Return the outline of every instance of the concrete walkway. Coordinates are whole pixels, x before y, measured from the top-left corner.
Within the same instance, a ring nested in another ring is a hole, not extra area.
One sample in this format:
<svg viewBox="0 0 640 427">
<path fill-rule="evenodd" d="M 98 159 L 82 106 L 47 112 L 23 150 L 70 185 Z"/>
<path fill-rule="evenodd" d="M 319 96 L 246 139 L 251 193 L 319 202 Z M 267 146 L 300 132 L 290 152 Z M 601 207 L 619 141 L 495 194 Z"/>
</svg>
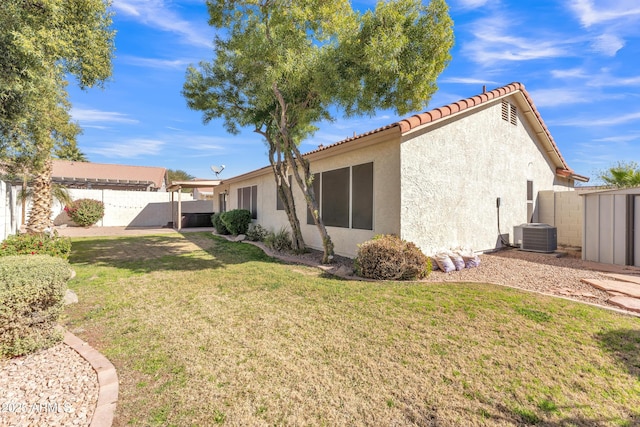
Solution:
<svg viewBox="0 0 640 427">
<path fill-rule="evenodd" d="M 132 236 L 139 235 L 162 234 L 178 234 L 193 232 L 210 232 L 215 231 L 213 227 L 182 228 L 179 232 L 175 229 L 163 227 L 127 227 L 123 226 L 109 227 L 99 227 L 95 226 L 86 228 L 82 227 L 73 227 L 67 226 L 65 227 L 54 227 L 60 236 L 71 237 L 111 236 Z"/>
</svg>

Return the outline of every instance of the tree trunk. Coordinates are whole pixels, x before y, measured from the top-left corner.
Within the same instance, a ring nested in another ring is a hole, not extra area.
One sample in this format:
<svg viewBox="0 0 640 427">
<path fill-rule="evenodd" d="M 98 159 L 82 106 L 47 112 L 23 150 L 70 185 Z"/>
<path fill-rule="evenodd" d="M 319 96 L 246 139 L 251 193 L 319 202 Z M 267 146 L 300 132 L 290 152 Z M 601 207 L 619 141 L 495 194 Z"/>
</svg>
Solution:
<svg viewBox="0 0 640 427">
<path fill-rule="evenodd" d="M 52 169 L 52 161 L 49 155 L 41 169 L 37 171 L 33 180 L 33 187 L 32 204 L 26 228 L 28 233 L 42 233 L 48 228 L 52 227 L 53 223 L 51 219 L 52 207 L 51 179 Z"/>
<path fill-rule="evenodd" d="M 298 253 L 305 252 L 306 246 L 302 234 L 299 220 L 297 216 L 292 190 L 287 175 L 287 165 L 286 158 L 283 162 L 282 153 L 272 141 L 269 141 L 269 157 L 276 183 L 279 198 L 282 202 L 290 224 L 291 228 L 292 250 Z"/>
<path fill-rule="evenodd" d="M 323 244 L 323 254 L 322 263 L 327 264 L 332 262 L 334 257 L 334 245 L 319 214 L 319 208 L 313 186 L 313 177 L 310 172 L 310 165 L 308 160 L 302 156 L 296 144 L 292 142 L 290 144 L 290 150 L 286 150 L 288 160 L 292 163 L 294 174 L 296 181 L 303 192 L 308 208 L 312 214 L 315 224 L 321 236 Z M 300 174 L 298 167 L 301 167 L 304 175 L 303 178 Z"/>
</svg>

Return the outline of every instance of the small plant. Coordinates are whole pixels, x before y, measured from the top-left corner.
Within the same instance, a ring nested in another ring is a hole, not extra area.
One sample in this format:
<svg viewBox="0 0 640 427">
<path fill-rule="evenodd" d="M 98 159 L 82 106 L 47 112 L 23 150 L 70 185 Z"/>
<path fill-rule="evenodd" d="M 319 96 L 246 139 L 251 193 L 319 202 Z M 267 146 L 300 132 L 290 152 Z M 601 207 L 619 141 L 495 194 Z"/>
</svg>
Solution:
<svg viewBox="0 0 640 427">
<path fill-rule="evenodd" d="M 263 227 L 259 224 L 251 225 L 245 234 L 248 240 L 253 241 L 263 241 L 268 234 L 268 230 Z"/>
<path fill-rule="evenodd" d="M 92 199 L 79 199 L 64 208 L 64 209 L 72 220 L 78 225 L 85 227 L 90 227 L 104 217 L 104 203 L 100 201 Z"/>
<path fill-rule="evenodd" d="M 411 280 L 428 276 L 431 270 L 431 261 L 415 244 L 405 241 L 394 235 L 379 235 L 370 240 L 359 245 L 358 253 L 355 261 L 356 273 L 363 277 L 381 280 Z"/>
<path fill-rule="evenodd" d="M 225 212 L 220 215 L 220 218 L 229 232 L 234 235 L 244 234 L 246 233 L 251 222 L 251 212 L 247 210 L 243 209 L 236 209 Z"/>
<path fill-rule="evenodd" d="M 221 218 L 222 213 L 217 213 L 213 215 L 212 216 L 211 221 L 216 230 L 217 233 L 222 235 L 226 235 L 230 234 L 229 230 L 228 230 L 224 224 L 224 223 Z"/>
<path fill-rule="evenodd" d="M 52 346 L 62 340 L 62 334 L 56 330 L 56 325 L 63 308 L 63 299 L 71 270 L 66 260 L 45 255 L 26 256 L 19 255 L 0 258 L 0 322 L 2 334 L 0 334 L 0 356 L 19 356 Z"/>
<path fill-rule="evenodd" d="M 275 233 L 271 231 L 265 236 L 264 241 L 266 246 L 273 250 L 282 252 L 286 251 L 290 251 L 292 248 L 292 243 L 290 235 L 288 230 L 283 226 L 279 231 Z"/>
<path fill-rule="evenodd" d="M 48 255 L 64 259 L 68 259 L 71 251 L 71 239 L 59 236 L 55 230 L 52 234 L 48 233 L 26 234 L 18 234 L 9 236 L 0 243 L 0 256 L 25 255 Z"/>
</svg>

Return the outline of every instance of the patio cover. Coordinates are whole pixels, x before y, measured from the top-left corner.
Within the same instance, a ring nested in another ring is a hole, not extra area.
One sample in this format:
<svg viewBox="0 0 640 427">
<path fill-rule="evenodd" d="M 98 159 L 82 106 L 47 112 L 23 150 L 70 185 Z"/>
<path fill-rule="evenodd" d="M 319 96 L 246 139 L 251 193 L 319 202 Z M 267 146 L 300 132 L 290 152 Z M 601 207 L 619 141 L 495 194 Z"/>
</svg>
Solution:
<svg viewBox="0 0 640 427">
<path fill-rule="evenodd" d="M 182 202 L 181 197 L 182 189 L 211 188 L 220 185 L 221 180 L 195 180 L 191 181 L 173 181 L 166 191 L 171 191 L 171 200 L 173 227 L 180 231 L 182 227 Z M 176 191 L 178 194 L 178 200 L 177 215 L 174 209 L 175 193 Z"/>
</svg>

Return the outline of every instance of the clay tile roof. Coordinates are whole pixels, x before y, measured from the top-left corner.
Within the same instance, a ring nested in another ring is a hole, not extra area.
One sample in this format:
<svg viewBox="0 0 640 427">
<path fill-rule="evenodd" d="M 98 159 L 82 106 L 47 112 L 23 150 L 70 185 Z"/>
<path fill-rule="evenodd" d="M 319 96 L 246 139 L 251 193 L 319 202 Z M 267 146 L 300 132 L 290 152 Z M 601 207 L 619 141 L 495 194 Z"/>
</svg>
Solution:
<svg viewBox="0 0 640 427">
<path fill-rule="evenodd" d="M 161 167 L 134 166 L 111 164 L 105 164 L 85 162 L 78 162 L 62 160 L 53 160 L 52 178 L 60 180 L 65 179 L 88 180 L 92 181 L 99 180 L 105 180 L 139 182 L 151 182 L 157 188 L 161 188 L 165 179 L 166 169 Z"/>
<path fill-rule="evenodd" d="M 333 147 L 354 141 L 363 137 L 395 127 L 399 128 L 401 134 L 405 134 L 415 128 L 482 104 L 494 99 L 513 93 L 521 93 L 524 97 L 546 137 L 562 166 L 558 170 L 564 174 L 578 180 L 583 181 L 588 180 L 588 178 L 576 174 L 567 164 L 560 152 L 549 130 L 543 120 L 533 101 L 522 83 L 514 82 L 505 86 L 467 98 L 423 113 L 417 114 L 384 127 L 379 128 L 338 142 L 330 145 L 319 148 L 305 154 L 306 155 L 330 149 Z"/>
</svg>

